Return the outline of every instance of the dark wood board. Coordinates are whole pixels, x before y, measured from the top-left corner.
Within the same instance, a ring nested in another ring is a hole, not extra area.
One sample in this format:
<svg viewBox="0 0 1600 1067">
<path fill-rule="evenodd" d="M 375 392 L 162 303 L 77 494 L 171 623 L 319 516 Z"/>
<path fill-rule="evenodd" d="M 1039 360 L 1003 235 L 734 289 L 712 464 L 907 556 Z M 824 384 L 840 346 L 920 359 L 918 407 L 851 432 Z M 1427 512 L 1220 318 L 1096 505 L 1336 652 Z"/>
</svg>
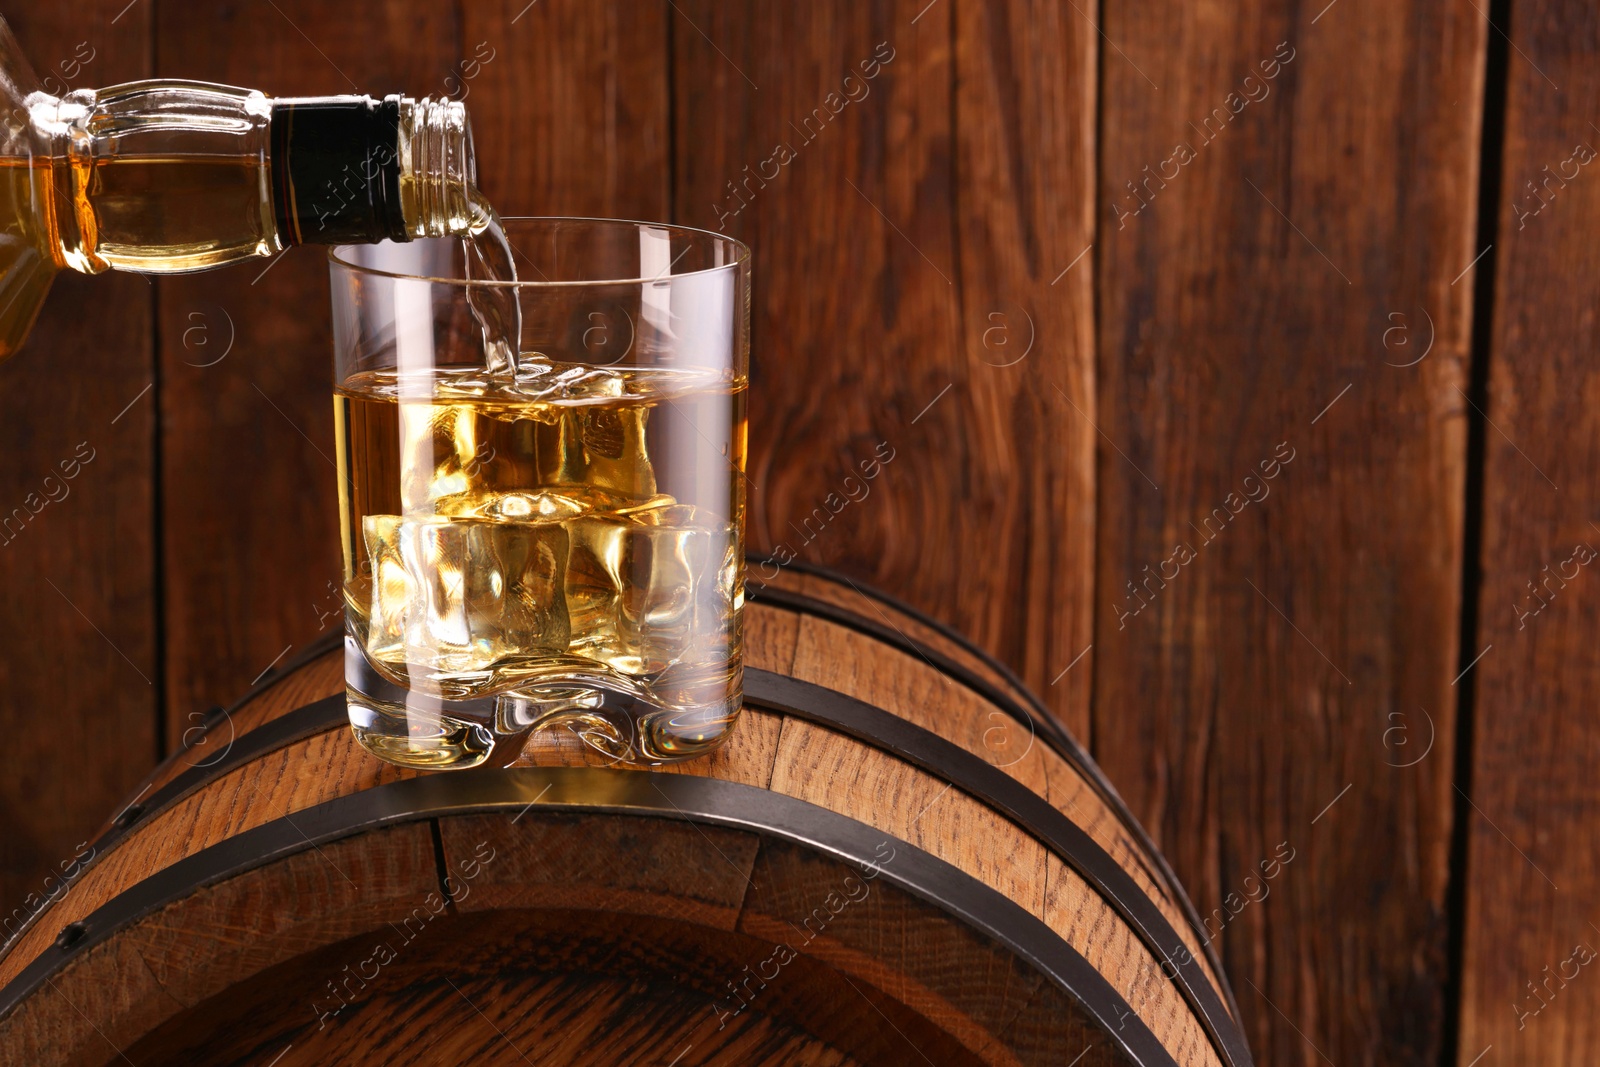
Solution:
<svg viewBox="0 0 1600 1067">
<path fill-rule="evenodd" d="M 1093 485 L 1089 424 L 1061 414 L 1093 407 L 1090 271 L 1062 272 L 1090 242 L 1095 45 L 1092 29 L 1049 4 L 827 3 L 762 7 L 700 2 L 678 3 L 670 23 L 674 50 L 675 205 L 679 221 L 725 231 L 757 248 L 753 317 L 750 530 L 752 543 L 777 555 L 831 564 L 889 589 L 956 626 L 1018 667 L 1076 730 L 1087 726 L 1088 660 L 1051 687 L 1089 642 Z"/>
<path fill-rule="evenodd" d="M 1457 1062 L 1463 1066 L 1492 1046 L 1481 1064 L 1584 1062 L 1593 1057 L 1600 987 L 1587 972 L 1600 943 L 1595 901 L 1600 885 L 1593 844 L 1600 805 L 1594 779 L 1600 728 L 1593 709 L 1600 690 L 1600 664 L 1593 652 L 1600 629 L 1600 609 L 1589 564 L 1600 544 L 1596 495 L 1600 487 L 1600 426 L 1595 303 L 1600 257 L 1591 238 L 1600 214 L 1600 188 L 1587 173 L 1600 143 L 1591 104 L 1600 85 L 1594 59 L 1600 40 L 1600 18 L 1590 4 L 1537 0 L 1511 5 L 1500 194 L 1493 237 L 1494 303 L 1487 381 L 1480 605 L 1472 655 L 1482 654 L 1470 677 L 1475 689 L 1471 770 L 1464 809 L 1466 868 L 1461 1032 Z"/>
<path fill-rule="evenodd" d="M 522 3 L 461 3 L 462 39 L 466 56 L 493 56 L 465 86 L 479 160 L 479 180 L 485 192 L 502 215 L 591 216 L 659 221 L 668 211 L 669 94 L 665 26 L 669 11 L 663 0 L 605 0 L 579 3 Z"/>
<path fill-rule="evenodd" d="M 155 426 L 150 283 L 136 276 L 59 277 L 27 345 L 0 369 L 0 433 L 6 462 L 0 466 L 0 506 L 8 524 L 0 538 L 0 580 L 6 606 L 0 617 L 1 730 L 6 738 L 0 769 L 0 914 L 4 931 L 65 888 L 104 814 L 142 777 L 157 753 L 158 656 L 153 541 L 153 437 Z M 150 74 L 148 5 L 123 12 L 126 0 L 96 0 L 80 6 L 28 5 L 9 9 L 6 18 L 42 81 L 54 91 L 135 79 Z"/>
<path fill-rule="evenodd" d="M 1486 26 L 1470 4 L 1321 2 L 1306 4 L 1105 4 L 1099 171 L 1099 491 L 1094 750 L 1215 927 L 1259 1063 L 1436 1064 L 1446 1036 L 1449 857 L 1466 460 L 1471 283 L 1451 284 L 1472 260 Z M 1295 857 L 1267 882 L 1260 871 L 1281 849 Z"/>
</svg>

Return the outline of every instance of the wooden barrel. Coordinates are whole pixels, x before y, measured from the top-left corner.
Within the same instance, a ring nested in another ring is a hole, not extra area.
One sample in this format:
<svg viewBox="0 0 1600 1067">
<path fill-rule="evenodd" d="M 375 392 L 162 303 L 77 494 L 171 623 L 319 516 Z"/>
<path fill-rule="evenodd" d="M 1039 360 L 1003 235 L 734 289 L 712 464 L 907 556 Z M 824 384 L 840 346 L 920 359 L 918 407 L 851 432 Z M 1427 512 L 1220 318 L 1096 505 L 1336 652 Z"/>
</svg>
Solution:
<svg viewBox="0 0 1600 1067">
<path fill-rule="evenodd" d="M 552 736 L 508 768 L 424 775 L 383 764 L 361 751 L 346 725 L 338 635 L 329 636 L 186 739 L 74 863 L 51 900 L 10 939 L 0 960 L 0 1062 L 26 1064 L 524 1064 L 1171 1064 L 1247 1067 L 1251 1062 L 1220 967 L 1183 891 L 1098 769 L 1008 671 L 906 606 L 817 572 L 751 561 L 744 714 L 731 740 L 711 758 L 650 772 L 591 765 L 583 746 Z"/>
</svg>

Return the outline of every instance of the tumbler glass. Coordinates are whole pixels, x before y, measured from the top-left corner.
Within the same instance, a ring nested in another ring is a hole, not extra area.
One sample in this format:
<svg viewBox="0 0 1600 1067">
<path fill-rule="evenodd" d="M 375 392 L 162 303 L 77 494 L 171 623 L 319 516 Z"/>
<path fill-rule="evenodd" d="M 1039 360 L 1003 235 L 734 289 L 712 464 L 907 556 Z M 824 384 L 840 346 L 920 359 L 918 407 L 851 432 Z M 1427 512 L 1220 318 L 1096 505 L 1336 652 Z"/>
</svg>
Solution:
<svg viewBox="0 0 1600 1067">
<path fill-rule="evenodd" d="M 436 769 L 509 764 L 533 730 L 566 727 L 615 761 L 649 766 L 704 754 L 728 735 L 741 707 L 749 265 L 749 249 L 719 234 L 675 226 L 607 219 L 505 219 L 499 258 L 478 239 L 441 238 L 334 248 L 330 254 L 348 709 L 355 735 L 370 752 L 395 764 Z"/>
</svg>

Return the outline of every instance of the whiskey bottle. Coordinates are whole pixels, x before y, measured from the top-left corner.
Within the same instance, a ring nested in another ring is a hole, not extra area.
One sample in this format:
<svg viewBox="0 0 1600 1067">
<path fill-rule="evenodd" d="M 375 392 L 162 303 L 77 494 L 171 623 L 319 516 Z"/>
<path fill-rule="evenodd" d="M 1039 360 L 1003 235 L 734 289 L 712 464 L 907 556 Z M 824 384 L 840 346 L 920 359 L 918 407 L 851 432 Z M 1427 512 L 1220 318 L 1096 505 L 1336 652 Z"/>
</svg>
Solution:
<svg viewBox="0 0 1600 1067">
<path fill-rule="evenodd" d="M 77 89 L 56 97 L 42 89 L 8 28 L 0 18 L 0 303 L 0 359 L 11 356 L 24 341 L 56 273 L 66 269 L 92 274 L 110 269 L 148 273 L 188 273 L 275 253 L 296 244 L 367 243 L 474 232 L 486 211 L 476 190 L 471 133 L 463 104 L 445 99 L 351 96 L 275 98 L 254 90 L 183 80 L 144 80 L 96 90 Z"/>
</svg>

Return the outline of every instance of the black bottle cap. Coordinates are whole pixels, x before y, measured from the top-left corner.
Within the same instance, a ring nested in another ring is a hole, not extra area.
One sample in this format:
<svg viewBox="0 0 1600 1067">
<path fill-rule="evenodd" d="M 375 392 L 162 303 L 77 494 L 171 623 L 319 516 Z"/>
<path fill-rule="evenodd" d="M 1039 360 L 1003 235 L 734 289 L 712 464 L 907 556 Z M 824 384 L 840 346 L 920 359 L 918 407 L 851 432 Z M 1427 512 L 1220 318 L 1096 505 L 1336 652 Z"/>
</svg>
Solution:
<svg viewBox="0 0 1600 1067">
<path fill-rule="evenodd" d="M 270 122 L 271 162 L 274 208 L 280 238 L 288 244 L 373 243 L 384 239 L 408 241 L 400 200 L 399 120 L 401 96 L 396 95 L 377 100 L 365 95 L 274 99 Z"/>
</svg>

